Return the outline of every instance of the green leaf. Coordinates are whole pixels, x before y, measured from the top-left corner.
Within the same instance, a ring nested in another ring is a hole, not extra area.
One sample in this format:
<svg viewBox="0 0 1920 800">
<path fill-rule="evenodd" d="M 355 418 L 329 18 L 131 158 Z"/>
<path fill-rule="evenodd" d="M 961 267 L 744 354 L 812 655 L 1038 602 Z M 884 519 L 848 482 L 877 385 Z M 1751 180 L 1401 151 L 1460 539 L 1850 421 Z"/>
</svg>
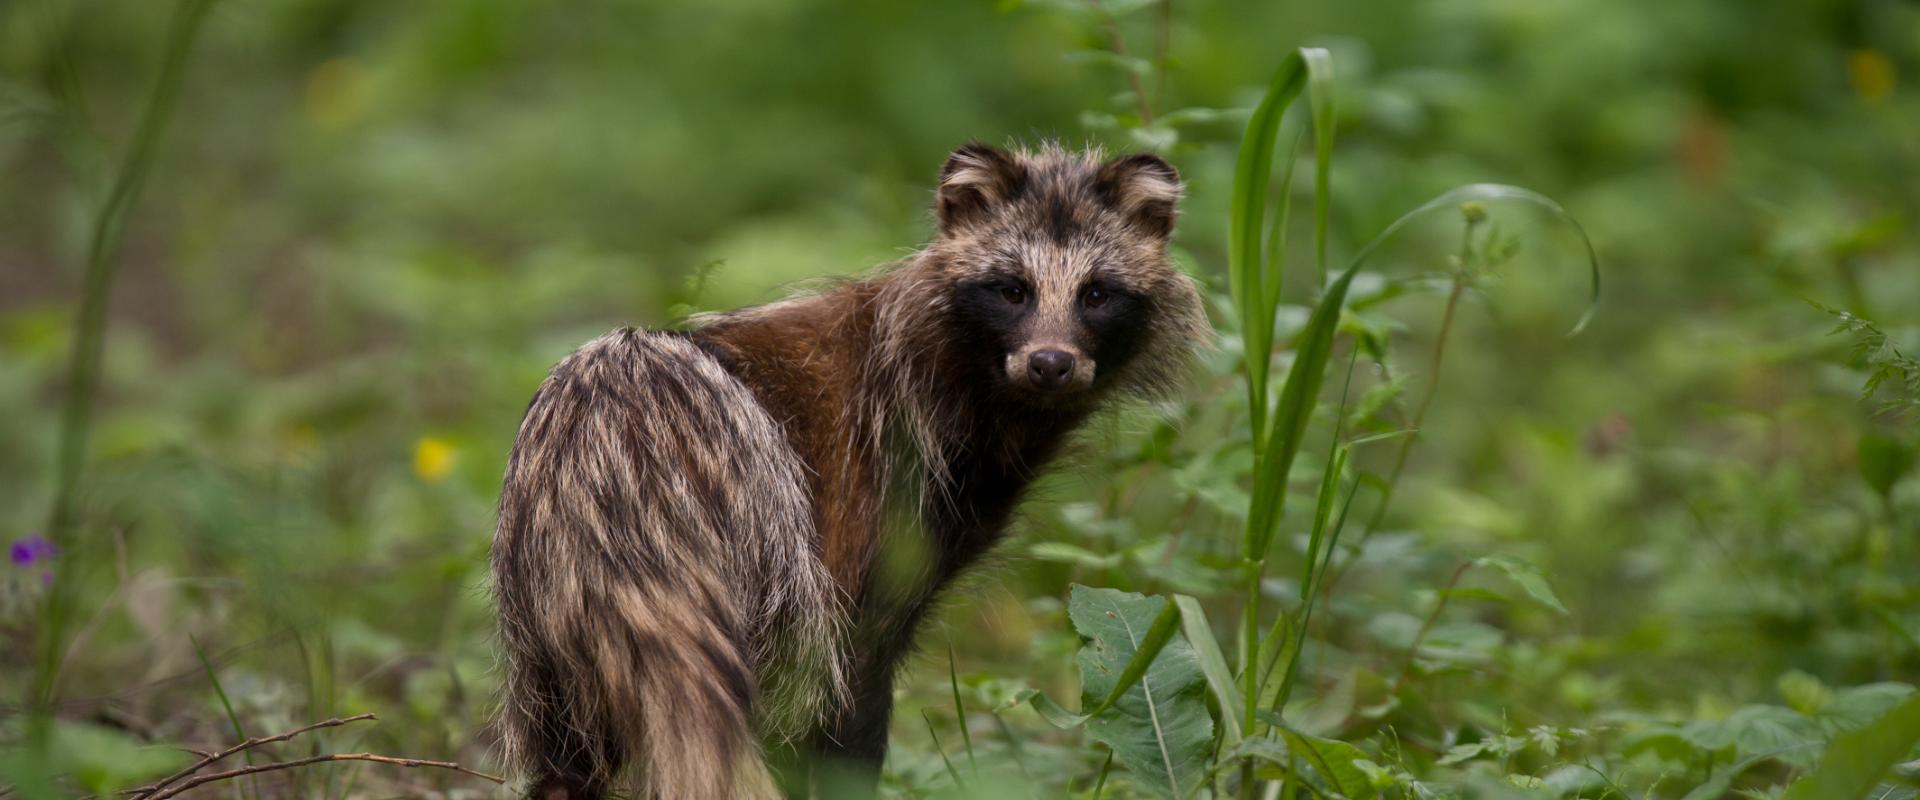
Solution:
<svg viewBox="0 0 1920 800">
<path fill-rule="evenodd" d="M 1174 595 L 1174 602 L 1180 610 L 1183 633 L 1193 649 L 1203 674 L 1220 707 L 1220 716 L 1225 728 L 1223 746 L 1233 746 L 1242 736 L 1239 718 L 1244 712 L 1240 693 L 1217 640 L 1214 636 L 1204 612 L 1197 599 L 1186 595 Z"/>
<path fill-rule="evenodd" d="M 1303 48 L 1289 54 L 1276 71 L 1263 98 L 1250 117 L 1239 149 L 1230 213 L 1229 282 L 1246 341 L 1243 355 L 1247 369 L 1252 427 L 1257 442 L 1264 432 L 1274 304 L 1267 286 L 1277 286 L 1282 277 L 1277 270 L 1268 275 L 1263 263 L 1261 233 L 1266 223 L 1266 200 L 1271 181 L 1274 151 L 1285 112 L 1303 90 L 1312 87 L 1313 119 L 1316 135 L 1316 253 L 1324 274 L 1327 204 L 1333 121 L 1331 56 L 1325 49 Z"/>
<path fill-rule="evenodd" d="M 1810 715 L 1819 714 L 1832 699 L 1832 692 L 1816 677 L 1799 670 L 1790 670 L 1778 679 L 1777 687 L 1789 707 L 1803 714 Z"/>
<path fill-rule="evenodd" d="M 1774 754 L 1761 754 L 1746 758 L 1716 771 L 1713 777 L 1693 789 L 1681 800 L 1716 800 L 1726 796 L 1728 789 L 1736 779 L 1754 765 L 1769 759 Z"/>
<path fill-rule="evenodd" d="M 1916 450 L 1903 442 L 1875 431 L 1869 431 L 1860 438 L 1857 451 L 1857 456 L 1861 475 L 1873 490 L 1884 497 L 1890 495 L 1893 486 L 1914 467 Z"/>
<path fill-rule="evenodd" d="M 1865 797 L 1894 765 L 1904 759 L 1920 741 L 1920 696 L 1913 696 L 1866 727 L 1837 736 L 1811 773 L 1791 786 L 1782 800 L 1854 800 Z"/>
<path fill-rule="evenodd" d="M 1358 748 L 1346 742 L 1310 736 L 1281 726 L 1278 731 L 1285 740 L 1290 750 L 1317 773 L 1329 789 L 1352 800 L 1366 800 L 1375 796 L 1376 792 L 1372 779 L 1356 762 L 1368 760 L 1368 756 Z"/>
<path fill-rule="evenodd" d="M 144 746 L 126 734 L 113 729 L 88 723 L 57 721 L 53 732 L 52 747 L 62 771 L 68 773 L 82 786 L 95 793 L 106 794 L 146 779 L 155 778 L 177 769 L 185 760 L 182 754 L 171 749 Z"/>
<path fill-rule="evenodd" d="M 1553 591 L 1539 568 L 1526 560 L 1510 555 L 1493 555 L 1474 560 L 1477 566 L 1490 567 L 1498 570 L 1536 601 L 1562 614 L 1570 613 Z"/>
<path fill-rule="evenodd" d="M 1038 542 L 1029 547 L 1029 556 L 1041 560 L 1050 561 L 1097 569 L 1105 569 L 1117 566 L 1123 561 L 1123 556 L 1117 553 L 1101 554 L 1076 545 L 1060 542 Z"/>
<path fill-rule="evenodd" d="M 1076 728 L 1084 724 L 1092 716 L 1087 714 L 1077 714 L 1062 707 L 1042 692 L 1030 688 L 1021 690 L 1007 705 L 1016 705 L 1021 702 L 1026 702 L 1050 724 L 1059 729 L 1066 730 Z"/>
<path fill-rule="evenodd" d="M 1740 755 L 1767 755 L 1782 754 L 1790 758 L 1819 742 L 1819 733 L 1814 723 L 1791 709 L 1767 705 L 1749 705 L 1736 709 L 1723 719 L 1697 721 L 1684 726 L 1681 734 L 1698 749 L 1712 752 L 1734 747 Z"/>
<path fill-rule="evenodd" d="M 1299 338 L 1295 356 L 1280 397 L 1269 439 L 1262 458 L 1257 461 L 1254 482 L 1254 505 L 1249 519 L 1246 554 L 1256 559 L 1265 554 L 1284 507 L 1286 481 L 1314 408 L 1332 350 L 1336 325 L 1347 293 L 1358 265 L 1343 272 L 1328 288 Z"/>
<path fill-rule="evenodd" d="M 1876 683 L 1838 689 L 1823 707 L 1817 719 L 1824 729 L 1834 733 L 1861 727 L 1879 718 L 1901 702 L 1914 694 L 1913 687 L 1899 683 Z"/>
<path fill-rule="evenodd" d="M 1261 736 L 1244 739 L 1233 747 L 1223 750 L 1213 771 L 1216 775 L 1242 761 L 1264 761 L 1278 767 L 1281 775 L 1287 774 L 1289 768 L 1289 752 L 1282 741 L 1271 737 Z"/>
<path fill-rule="evenodd" d="M 1213 737 L 1213 723 L 1204 703 L 1205 679 L 1193 650 L 1186 642 L 1170 639 L 1181 615 L 1177 606 L 1159 597 L 1074 585 L 1069 602 L 1069 616 L 1077 632 L 1088 640 L 1078 656 L 1084 704 L 1095 706 L 1086 723 L 1091 736 L 1111 747 L 1117 759 L 1135 773 L 1136 783 L 1162 796 L 1183 797 L 1203 780 Z M 1137 671 L 1135 661 L 1143 661 L 1149 665 Z M 1162 630 L 1166 632 L 1155 645 L 1154 637 Z"/>
</svg>

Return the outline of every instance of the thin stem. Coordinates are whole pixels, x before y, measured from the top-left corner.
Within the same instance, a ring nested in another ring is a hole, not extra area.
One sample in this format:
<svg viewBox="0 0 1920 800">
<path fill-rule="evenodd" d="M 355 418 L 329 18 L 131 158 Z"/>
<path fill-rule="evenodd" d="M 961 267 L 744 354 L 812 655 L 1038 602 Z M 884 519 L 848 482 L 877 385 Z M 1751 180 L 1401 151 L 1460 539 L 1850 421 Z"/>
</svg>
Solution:
<svg viewBox="0 0 1920 800">
<path fill-rule="evenodd" d="M 1242 617 L 1242 642 L 1241 646 L 1242 692 L 1244 712 L 1241 729 L 1251 736 L 1255 729 L 1259 692 L 1258 650 L 1259 646 L 1258 616 L 1260 596 L 1260 586 L 1264 571 L 1264 559 L 1256 561 L 1252 559 L 1253 553 L 1249 553 L 1246 568 L 1248 572 L 1245 605 Z M 1241 763 L 1239 793 L 1242 800 L 1251 800 L 1254 786 L 1253 762 L 1249 759 Z"/>
<path fill-rule="evenodd" d="M 1455 569 L 1440 596 L 1434 608 L 1426 618 L 1408 648 L 1402 667 L 1390 688 L 1389 700 L 1397 698 L 1410 672 L 1420 645 L 1446 607 L 1454 589 L 1467 571 L 1473 566 L 1473 562 L 1469 561 L 1461 564 Z"/>
<path fill-rule="evenodd" d="M 1386 488 L 1381 501 L 1376 507 L 1362 540 L 1375 529 L 1385 514 L 1395 486 L 1404 469 L 1414 442 L 1420 437 L 1425 418 L 1437 393 L 1444 355 L 1456 315 L 1457 308 L 1465 287 L 1464 278 L 1455 275 L 1435 343 L 1429 362 L 1426 389 L 1411 421 L 1409 434 L 1403 438 L 1392 469 L 1389 474 Z"/>
<path fill-rule="evenodd" d="M 1173 12 L 1173 0 L 1161 0 L 1156 58 L 1156 84 L 1154 98 L 1154 105 L 1164 108 L 1167 79 L 1170 63 L 1170 42 Z"/>
<path fill-rule="evenodd" d="M 1100 13 L 1109 35 L 1113 52 L 1124 61 L 1132 59 L 1116 17 L 1109 12 L 1098 0 L 1089 0 L 1091 6 Z M 1125 70 L 1131 88 L 1136 97 L 1137 109 L 1143 126 L 1151 126 L 1155 118 L 1149 97 L 1137 70 L 1127 66 Z"/>
<path fill-rule="evenodd" d="M 117 256 L 128 212 L 145 184 L 161 134 L 170 120 L 183 82 L 186 59 L 205 16 L 215 0 L 181 0 L 173 15 L 160 72 L 139 119 L 131 145 L 125 154 L 110 192 L 95 220 L 90 240 L 80 308 L 76 317 L 61 422 L 54 501 L 47 535 L 59 545 L 76 551 L 70 538 L 75 521 L 78 489 L 91 427 L 93 407 L 101 370 L 108 297 L 118 266 Z M 49 704 L 57 671 L 72 580 L 59 581 L 47 601 L 42 668 L 36 680 L 33 701 L 42 705 Z"/>
<path fill-rule="evenodd" d="M 1456 317 L 1458 305 L 1466 287 L 1466 276 L 1460 272 L 1455 272 L 1442 320 L 1428 365 L 1425 391 L 1397 451 L 1394 463 L 1381 491 L 1381 496 L 1364 528 L 1354 544 L 1355 549 L 1364 546 L 1382 523 L 1394 497 L 1398 482 L 1408 461 L 1412 447 L 1421 435 L 1425 418 L 1437 393 L 1444 355 Z M 1360 554 L 1356 551 L 1326 582 L 1324 589 L 1329 594 L 1357 561 Z"/>
</svg>

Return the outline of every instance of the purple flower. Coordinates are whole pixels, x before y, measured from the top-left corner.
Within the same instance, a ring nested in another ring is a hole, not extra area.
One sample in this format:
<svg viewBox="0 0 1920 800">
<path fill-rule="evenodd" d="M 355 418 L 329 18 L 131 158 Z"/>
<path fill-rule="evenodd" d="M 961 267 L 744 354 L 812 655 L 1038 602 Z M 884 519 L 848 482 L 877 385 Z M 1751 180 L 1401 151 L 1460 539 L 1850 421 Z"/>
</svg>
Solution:
<svg viewBox="0 0 1920 800">
<path fill-rule="evenodd" d="M 43 536 L 36 533 L 16 540 L 10 546 L 9 553 L 11 562 L 17 566 L 27 566 L 32 564 L 51 560 L 55 554 L 55 549 L 52 543 Z"/>
</svg>

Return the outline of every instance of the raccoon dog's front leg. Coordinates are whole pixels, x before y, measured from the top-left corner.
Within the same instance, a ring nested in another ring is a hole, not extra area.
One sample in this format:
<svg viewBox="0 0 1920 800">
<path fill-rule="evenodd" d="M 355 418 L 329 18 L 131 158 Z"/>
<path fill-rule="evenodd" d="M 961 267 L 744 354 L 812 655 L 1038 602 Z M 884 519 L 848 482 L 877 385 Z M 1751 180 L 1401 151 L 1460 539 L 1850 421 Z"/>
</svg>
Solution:
<svg viewBox="0 0 1920 800">
<path fill-rule="evenodd" d="M 827 691 L 838 685 L 839 606 L 815 548 L 800 461 L 748 390 L 680 335 L 621 330 L 590 343 L 556 367 L 530 406 L 509 462 L 492 559 L 507 667 L 502 727 L 510 759 L 540 798 L 594 798 L 621 784 L 648 798 L 763 798 L 779 796 L 758 751 L 760 738 L 814 719 Z"/>
</svg>

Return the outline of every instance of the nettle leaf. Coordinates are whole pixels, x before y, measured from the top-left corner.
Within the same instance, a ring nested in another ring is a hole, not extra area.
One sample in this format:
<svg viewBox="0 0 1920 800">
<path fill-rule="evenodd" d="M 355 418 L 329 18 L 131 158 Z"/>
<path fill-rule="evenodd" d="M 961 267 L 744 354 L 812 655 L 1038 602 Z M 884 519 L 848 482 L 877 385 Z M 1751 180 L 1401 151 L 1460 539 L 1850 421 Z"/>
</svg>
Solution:
<svg viewBox="0 0 1920 800">
<path fill-rule="evenodd" d="M 1784 796 L 1784 800 L 1855 800 L 1866 796 L 1895 765 L 1907 757 L 1920 739 L 1920 695 L 1908 699 L 1868 726 L 1838 735 L 1810 774 L 1793 785 Z"/>
<path fill-rule="evenodd" d="M 1184 639 L 1169 640 L 1141 677 L 1109 707 L 1095 714 L 1085 724 L 1092 736 L 1112 749 L 1116 759 L 1135 774 L 1135 783 L 1161 796 L 1184 797 L 1204 780 L 1214 727 L 1205 702 L 1206 683 L 1194 651 Z M 1084 708 L 1095 709 L 1122 683 L 1123 673 L 1168 604 L 1166 598 L 1074 585 L 1069 602 L 1069 616 L 1076 631 L 1087 640 L 1078 657 Z"/>
<path fill-rule="evenodd" d="M 1551 609 L 1563 614 L 1569 613 L 1547 582 L 1540 568 L 1519 557 L 1501 554 L 1479 558 L 1474 563 L 1479 566 L 1496 568 L 1532 598 Z"/>
<path fill-rule="evenodd" d="M 1906 684 L 1888 682 L 1849 687 L 1835 691 L 1815 719 L 1831 734 L 1861 727 L 1874 721 L 1914 693 L 1913 687 Z"/>
<path fill-rule="evenodd" d="M 1777 756 L 1789 762 L 1809 756 L 1820 739 L 1817 727 L 1810 719 L 1790 709 L 1776 706 L 1749 705 L 1735 710 L 1724 719 L 1696 721 L 1685 726 L 1682 735 L 1697 748 L 1711 752 L 1733 747 L 1741 756 Z"/>
</svg>

